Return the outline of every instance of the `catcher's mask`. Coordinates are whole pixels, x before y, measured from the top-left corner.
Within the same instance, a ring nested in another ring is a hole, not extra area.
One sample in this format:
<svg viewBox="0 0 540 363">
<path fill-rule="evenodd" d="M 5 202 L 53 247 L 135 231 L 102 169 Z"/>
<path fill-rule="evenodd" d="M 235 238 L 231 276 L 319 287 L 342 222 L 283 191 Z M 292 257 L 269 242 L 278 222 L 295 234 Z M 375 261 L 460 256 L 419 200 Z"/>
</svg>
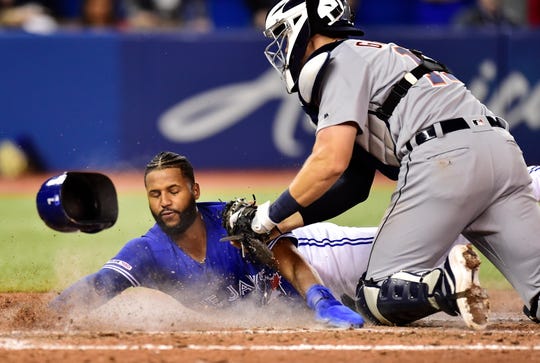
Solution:
<svg viewBox="0 0 540 363">
<path fill-rule="evenodd" d="M 62 232 L 72 232 L 79 231 L 87 233 L 96 233 L 102 230 L 113 226 L 117 219 L 118 213 L 118 206 L 116 190 L 111 180 L 103 174 L 86 172 L 63 172 L 65 173 L 50 178 L 43 183 L 37 195 L 36 202 L 39 215 L 46 225 L 55 230 Z"/>
<path fill-rule="evenodd" d="M 345 38 L 349 36 L 359 36 L 365 34 L 360 30 L 355 28 L 351 11 L 347 0 L 282 0 L 267 13 L 264 35 L 273 41 L 265 48 L 265 55 L 272 66 L 280 73 L 289 93 L 298 91 L 296 86 L 309 39 L 314 33 L 339 38 Z"/>
</svg>

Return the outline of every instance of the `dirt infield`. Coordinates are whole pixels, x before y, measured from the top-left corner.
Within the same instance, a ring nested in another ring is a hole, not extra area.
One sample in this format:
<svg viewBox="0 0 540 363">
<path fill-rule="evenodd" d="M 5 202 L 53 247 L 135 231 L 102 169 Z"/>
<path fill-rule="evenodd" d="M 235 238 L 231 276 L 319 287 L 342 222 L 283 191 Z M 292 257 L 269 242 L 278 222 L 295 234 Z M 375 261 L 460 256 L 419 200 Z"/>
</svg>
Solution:
<svg viewBox="0 0 540 363">
<path fill-rule="evenodd" d="M 470 362 L 540 362 L 540 326 L 527 320 L 521 311 L 522 303 L 514 291 L 489 291 L 492 307 L 492 315 L 486 331 L 468 330 L 458 317 L 436 314 L 407 327 L 385 327 L 369 326 L 355 330 L 329 329 L 313 322 L 311 311 L 293 311 L 283 308 L 241 309 L 226 315 L 217 315 L 202 311 L 188 311 L 168 296 L 145 289 L 135 289 L 121 295 L 88 316 L 57 317 L 50 314 L 46 306 L 55 294 L 0 293 L 0 362 L 204 362 L 229 363 L 290 361 L 295 362 Z M 293 178 L 293 172 L 275 172 L 268 174 L 246 176 L 244 172 L 215 174 L 202 172 L 198 174 L 199 182 L 206 187 L 221 186 L 227 183 L 246 183 L 254 188 L 267 186 L 284 185 Z M 0 180 L 0 194 L 37 191 L 47 176 L 42 175 L 18 180 Z M 141 173 L 128 174 L 108 174 L 120 190 L 143 190 Z M 129 294 L 139 294 L 135 299 Z"/>
<path fill-rule="evenodd" d="M 494 291 L 490 293 L 493 309 L 488 329 L 481 331 L 466 329 L 460 319 L 438 313 L 409 327 L 383 327 L 369 326 L 355 330 L 328 329 L 311 321 L 311 312 L 277 311 L 270 309 L 235 312 L 216 316 L 186 310 L 164 295 L 143 289 L 129 292 L 118 297 L 91 315 L 85 316 L 57 318 L 47 314 L 46 304 L 54 294 L 16 294 L 0 294 L 0 355 L 2 362 L 212 362 L 271 362 L 275 361 L 308 362 L 467 362 L 540 361 L 540 326 L 526 320 L 520 311 L 521 305 L 516 295 L 508 291 Z M 129 294 L 139 294 L 135 300 Z"/>
</svg>

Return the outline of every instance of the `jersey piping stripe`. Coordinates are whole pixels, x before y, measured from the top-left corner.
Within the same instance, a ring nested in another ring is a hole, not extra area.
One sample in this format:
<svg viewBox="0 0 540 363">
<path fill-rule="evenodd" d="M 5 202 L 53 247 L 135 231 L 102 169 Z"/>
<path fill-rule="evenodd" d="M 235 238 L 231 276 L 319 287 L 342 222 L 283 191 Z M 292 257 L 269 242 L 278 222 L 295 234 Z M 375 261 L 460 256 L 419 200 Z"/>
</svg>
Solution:
<svg viewBox="0 0 540 363">
<path fill-rule="evenodd" d="M 138 287 L 141 285 L 140 284 L 137 279 L 132 276 L 134 275 L 132 275 L 126 271 L 114 265 L 107 264 L 102 267 L 108 269 L 109 269 L 117 272 L 124 276 L 134 287 Z"/>
<path fill-rule="evenodd" d="M 536 171 L 540 170 L 540 166 L 535 166 L 533 167 L 529 167 L 529 174 L 530 174 Z"/>
<path fill-rule="evenodd" d="M 338 240 L 333 240 L 327 239 L 319 240 L 307 238 L 297 238 L 298 246 L 318 246 L 322 247 L 327 246 L 333 247 L 349 245 L 353 246 L 356 245 L 365 245 L 372 244 L 374 239 L 372 236 L 368 238 L 352 239 L 345 238 Z"/>
<path fill-rule="evenodd" d="M 299 248 L 301 246 L 305 246 L 326 247 L 340 247 L 350 245 L 350 246 L 369 245 L 373 243 L 373 241 L 369 241 L 371 242 L 355 243 L 346 242 L 342 243 L 311 243 L 299 242 L 298 244 Z"/>
<path fill-rule="evenodd" d="M 357 245 L 368 245 L 373 243 L 375 237 L 367 237 L 352 239 L 348 238 L 344 238 L 337 240 L 330 240 L 329 238 L 319 239 L 304 237 L 297 237 L 289 233 L 280 236 L 268 243 L 269 249 L 272 249 L 279 240 L 287 237 L 291 238 L 296 241 L 296 247 L 303 246 L 334 247 L 338 247 L 348 245 L 354 246 Z"/>
</svg>

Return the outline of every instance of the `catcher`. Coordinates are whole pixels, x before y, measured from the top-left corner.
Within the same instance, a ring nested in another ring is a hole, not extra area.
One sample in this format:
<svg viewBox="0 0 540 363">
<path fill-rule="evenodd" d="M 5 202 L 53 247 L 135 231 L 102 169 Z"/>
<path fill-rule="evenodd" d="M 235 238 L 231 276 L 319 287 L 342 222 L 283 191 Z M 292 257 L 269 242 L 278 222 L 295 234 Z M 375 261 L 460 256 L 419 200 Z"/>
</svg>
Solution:
<svg viewBox="0 0 540 363">
<path fill-rule="evenodd" d="M 371 189 L 371 183 L 348 182 L 347 174 L 364 174 L 366 179 L 382 166 L 398 169 L 397 183 L 373 245 L 366 273 L 357 292 L 357 305 L 364 317 L 385 325 L 401 324 L 415 321 L 439 311 L 452 315 L 459 314 L 467 325 L 475 329 L 484 328 L 490 304 L 477 279 L 480 260 L 469 248 L 451 249 L 455 239 L 462 233 L 483 253 L 514 287 L 524 302 L 524 312 L 531 320 L 540 323 L 540 276 L 538 268 L 540 257 L 540 211 L 531 194 L 530 179 L 520 147 L 508 130 L 508 123 L 481 103 L 445 65 L 413 49 L 408 49 L 394 43 L 384 43 L 360 38 L 365 33 L 356 27 L 347 0 L 281 0 L 268 12 L 264 34 L 270 40 L 264 54 L 280 75 L 288 92 L 297 92 L 304 110 L 316 127 L 315 139 L 311 152 L 289 185 L 276 200 L 259 205 L 251 226 L 252 230 L 264 235 L 293 214 L 313 210 L 312 218 L 302 219 L 306 223 L 327 220 L 362 202 Z M 369 170 L 353 164 L 357 148 L 369 155 L 360 159 L 373 166 Z M 442 269 L 431 266 L 451 250 Z"/>
<path fill-rule="evenodd" d="M 282 239 L 288 239 L 297 247 L 298 251 L 317 272 L 324 283 L 335 296 L 340 296 L 343 303 L 355 309 L 355 302 L 353 298 L 358 287 L 359 279 L 367 270 L 368 260 L 377 231 L 377 227 L 350 227 L 338 226 L 331 223 L 324 222 L 311 224 L 304 227 L 297 228 L 288 233 L 282 234 L 277 227 L 272 231 L 268 245 L 259 255 L 266 257 L 270 252 L 273 245 Z M 231 233 L 238 235 L 242 229 L 249 225 L 257 207 L 253 204 L 237 201 L 229 204 L 226 215 L 230 224 L 228 228 Z M 535 200 L 540 202 L 540 166 L 529 166 L 528 170 L 532 180 L 532 189 Z M 464 237 L 460 235 L 450 250 L 448 255 L 470 248 L 470 242 Z M 284 229 L 288 228 L 287 223 L 294 224 L 302 223 L 300 215 L 297 214 L 276 226 Z M 444 256 L 431 267 L 436 268 L 445 262 L 446 256 Z M 251 249 L 260 248 L 252 244 Z M 258 237 L 250 235 L 250 240 Z M 395 323 L 400 326 L 405 323 Z M 264 238 L 260 234 L 258 238 Z"/>
<path fill-rule="evenodd" d="M 222 216 L 225 202 L 196 202 L 200 195 L 200 187 L 195 181 L 192 165 L 185 157 L 171 152 L 162 152 L 155 156 L 146 167 L 144 179 L 150 210 L 157 223 L 142 236 L 131 240 L 97 272 L 82 278 L 57 296 L 49 305 L 58 314 L 85 312 L 100 306 L 130 287 L 140 286 L 159 290 L 170 295 L 189 308 L 198 309 L 202 307 L 223 309 L 247 296 L 257 296 L 263 304 L 277 298 L 299 304 L 304 299 L 308 306 L 315 311 L 316 319 L 335 327 L 356 328 L 363 326 L 363 318 L 335 298 L 317 274 L 296 250 L 290 240 L 284 239 L 275 244 L 273 252 L 266 255 L 271 260 L 260 262 L 249 246 L 239 249 L 219 239 L 227 234 L 222 225 Z M 40 217 L 52 228 L 61 231 L 80 230 L 91 234 L 111 226 L 116 219 L 116 196 L 110 182 L 90 183 L 84 173 L 67 173 L 44 182 L 37 198 Z M 79 200 L 84 193 L 84 204 Z M 266 261 L 273 266 L 264 266 Z"/>
</svg>

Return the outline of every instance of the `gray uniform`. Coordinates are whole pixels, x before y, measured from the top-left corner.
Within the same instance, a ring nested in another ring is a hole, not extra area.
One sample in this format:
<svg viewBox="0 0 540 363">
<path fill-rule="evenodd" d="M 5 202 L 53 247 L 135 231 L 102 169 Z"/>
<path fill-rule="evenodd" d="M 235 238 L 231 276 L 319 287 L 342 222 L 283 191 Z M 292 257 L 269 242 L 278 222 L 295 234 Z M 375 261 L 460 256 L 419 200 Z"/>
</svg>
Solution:
<svg viewBox="0 0 540 363">
<path fill-rule="evenodd" d="M 422 272 L 429 269 L 447 253 L 456 238 L 462 233 L 498 268 L 516 289 L 529 307 L 529 303 L 540 291 L 540 211 L 532 194 L 531 181 L 520 149 L 506 128 L 490 126 L 493 114 L 467 90 L 464 84 L 451 75 L 443 72 L 433 72 L 420 78 L 411 88 L 395 109 L 387 124 L 373 113 L 387 97 L 393 85 L 418 65 L 418 58 L 409 51 L 396 45 L 349 39 L 332 49 L 322 83 L 320 94 L 317 130 L 349 121 L 356 122 L 361 132 L 356 141 L 383 163 L 400 166 L 399 178 L 389 206 L 381 223 L 368 264 L 366 280 L 381 281 L 400 271 Z M 305 64 L 299 79 L 300 96 L 310 101 L 310 76 L 322 63 L 314 57 Z M 461 118 L 470 127 L 445 133 L 439 121 Z M 415 134 L 432 125 L 436 135 L 417 146 Z"/>
</svg>

